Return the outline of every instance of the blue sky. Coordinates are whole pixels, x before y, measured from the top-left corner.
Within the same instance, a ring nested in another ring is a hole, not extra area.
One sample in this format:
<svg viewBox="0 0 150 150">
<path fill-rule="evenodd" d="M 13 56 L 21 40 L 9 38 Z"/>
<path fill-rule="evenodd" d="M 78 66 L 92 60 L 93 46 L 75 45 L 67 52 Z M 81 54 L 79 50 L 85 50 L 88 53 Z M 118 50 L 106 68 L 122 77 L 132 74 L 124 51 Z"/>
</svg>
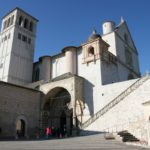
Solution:
<svg viewBox="0 0 150 150">
<path fill-rule="evenodd" d="M 0 0 L 0 18 L 15 7 L 19 7 L 23 9 L 33 16 L 37 18 L 39 21 L 37 28 L 37 34 L 35 54 L 35 62 L 41 55 L 53 55 L 59 53 L 63 47 L 70 45 L 78 46 L 82 43 L 86 41 L 88 37 L 91 33 L 94 27 L 100 33 L 102 34 L 102 23 L 107 20 L 112 20 L 119 24 L 121 16 L 126 20 L 136 46 L 139 52 L 140 66 L 142 75 L 146 70 L 150 70 L 150 37 L 149 39 L 150 31 L 150 0 Z"/>
</svg>

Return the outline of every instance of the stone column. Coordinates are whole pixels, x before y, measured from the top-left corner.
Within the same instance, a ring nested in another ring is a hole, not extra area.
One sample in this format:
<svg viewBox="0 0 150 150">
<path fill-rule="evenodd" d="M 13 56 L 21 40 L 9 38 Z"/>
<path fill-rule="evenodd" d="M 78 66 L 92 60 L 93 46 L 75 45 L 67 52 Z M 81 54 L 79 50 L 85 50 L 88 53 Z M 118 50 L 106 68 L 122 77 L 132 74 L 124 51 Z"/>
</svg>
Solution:
<svg viewBox="0 0 150 150">
<path fill-rule="evenodd" d="M 66 63 L 66 73 L 71 72 L 69 73 L 76 74 L 77 67 L 76 69 L 77 65 L 76 64 L 76 47 L 70 46 L 71 47 L 67 47 L 62 50 L 65 51 Z"/>
<path fill-rule="evenodd" d="M 41 66 L 41 70 L 40 75 L 41 73 L 41 79 L 46 81 L 51 79 L 51 57 L 49 56 L 44 56 L 40 58 L 41 60 L 42 65 Z"/>
<path fill-rule="evenodd" d="M 70 134 L 70 125 L 71 127 L 70 122 L 70 116 L 66 116 L 66 128 L 67 136 L 71 135 Z"/>
</svg>

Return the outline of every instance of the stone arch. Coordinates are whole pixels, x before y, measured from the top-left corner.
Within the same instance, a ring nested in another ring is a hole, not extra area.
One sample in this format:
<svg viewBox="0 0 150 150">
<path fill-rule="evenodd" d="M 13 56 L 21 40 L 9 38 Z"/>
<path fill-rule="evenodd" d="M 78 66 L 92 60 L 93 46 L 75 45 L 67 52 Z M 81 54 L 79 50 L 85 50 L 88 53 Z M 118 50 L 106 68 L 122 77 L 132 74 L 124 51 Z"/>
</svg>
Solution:
<svg viewBox="0 0 150 150">
<path fill-rule="evenodd" d="M 94 47 L 92 46 L 91 45 L 88 49 L 88 56 L 93 56 L 95 53 Z"/>
<path fill-rule="evenodd" d="M 24 24 L 24 28 L 28 29 L 29 23 L 28 19 L 26 18 L 25 17 Z"/>
<path fill-rule="evenodd" d="M 55 85 L 57 86 L 52 87 L 46 92 L 41 105 L 41 109 L 45 108 L 44 107 L 44 103 L 45 104 L 49 97 L 53 96 L 58 93 L 61 89 L 65 89 L 70 95 L 70 99 L 72 100 L 72 93 L 70 89 L 65 87 L 66 86 L 59 86 Z"/>
<path fill-rule="evenodd" d="M 16 138 L 23 137 L 27 137 L 27 120 L 25 116 L 23 115 L 19 115 L 21 116 L 17 116 L 14 123 L 14 135 Z"/>
<path fill-rule="evenodd" d="M 23 17 L 21 15 L 19 18 L 19 26 L 23 26 Z"/>
<path fill-rule="evenodd" d="M 12 25 L 14 21 L 14 14 L 11 18 L 10 26 L 11 25 Z"/>
<path fill-rule="evenodd" d="M 72 126 L 72 122 L 73 118 L 72 119 L 73 109 L 71 103 L 71 96 L 67 89 L 66 89 L 62 87 L 56 87 L 52 89 L 47 93 L 47 94 L 44 99 L 43 103 L 42 104 L 42 118 L 41 118 L 43 126 L 42 128 L 44 129 L 45 128 L 48 126 L 49 127 L 53 127 L 57 129 L 61 129 L 59 130 L 62 131 L 62 135 L 64 135 L 64 128 L 66 127 L 67 134 L 70 135 Z"/>
</svg>

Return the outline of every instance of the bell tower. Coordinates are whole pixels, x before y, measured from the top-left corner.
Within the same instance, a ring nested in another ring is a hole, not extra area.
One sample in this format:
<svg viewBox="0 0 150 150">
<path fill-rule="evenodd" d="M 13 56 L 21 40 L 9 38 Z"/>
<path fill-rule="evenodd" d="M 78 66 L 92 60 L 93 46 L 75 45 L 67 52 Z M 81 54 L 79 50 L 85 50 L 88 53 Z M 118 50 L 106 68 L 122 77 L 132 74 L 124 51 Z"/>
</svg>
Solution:
<svg viewBox="0 0 150 150">
<path fill-rule="evenodd" d="M 31 82 L 32 80 L 32 70 L 33 66 L 34 50 L 35 45 L 36 29 L 36 25 L 38 21 L 38 20 L 30 15 L 19 8 L 16 8 L 10 12 L 2 18 L 2 24 L 0 36 L 0 80 L 3 81 L 19 85 L 23 85 Z"/>
</svg>

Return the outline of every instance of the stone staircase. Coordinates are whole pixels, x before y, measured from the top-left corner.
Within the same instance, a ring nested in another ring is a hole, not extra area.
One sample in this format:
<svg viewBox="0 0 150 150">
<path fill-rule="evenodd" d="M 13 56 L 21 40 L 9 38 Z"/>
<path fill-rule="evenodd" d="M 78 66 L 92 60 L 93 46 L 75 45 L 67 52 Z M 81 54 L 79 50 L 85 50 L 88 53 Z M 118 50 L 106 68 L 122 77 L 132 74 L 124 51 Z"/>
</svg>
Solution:
<svg viewBox="0 0 150 150">
<path fill-rule="evenodd" d="M 81 131 L 83 129 L 84 129 L 90 125 L 94 122 L 100 117 L 110 110 L 112 108 L 118 104 L 120 102 L 127 96 L 138 88 L 145 82 L 149 79 L 150 79 L 150 76 L 148 75 L 143 77 L 142 77 L 135 82 L 124 91 L 115 98 L 110 102 L 106 105 L 100 110 L 92 116 L 86 121 L 82 124 L 79 124 L 80 126 Z"/>
<path fill-rule="evenodd" d="M 124 131 L 118 132 L 118 134 L 121 138 L 122 136 L 122 141 L 125 142 L 137 142 L 141 141 L 138 139 L 133 135 L 126 130 Z"/>
</svg>

